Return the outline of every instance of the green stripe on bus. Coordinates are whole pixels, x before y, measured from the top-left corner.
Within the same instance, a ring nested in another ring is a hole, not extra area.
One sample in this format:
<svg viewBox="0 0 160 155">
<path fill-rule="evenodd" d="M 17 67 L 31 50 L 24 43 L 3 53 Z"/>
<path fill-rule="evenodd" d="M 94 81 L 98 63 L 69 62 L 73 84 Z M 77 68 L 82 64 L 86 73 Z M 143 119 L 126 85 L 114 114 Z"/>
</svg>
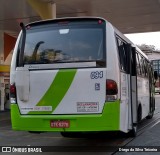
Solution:
<svg viewBox="0 0 160 155">
<path fill-rule="evenodd" d="M 62 114 L 64 115 L 58 114 L 54 115 L 50 114 L 46 115 L 21 115 L 19 109 L 18 104 L 11 104 L 11 111 L 12 129 L 16 130 L 35 131 L 48 131 L 61 132 L 65 130 L 66 131 L 71 132 L 75 131 L 80 132 L 85 131 L 83 132 L 94 131 L 119 131 L 120 129 L 120 100 L 119 100 L 112 102 L 108 102 L 104 104 L 103 112 L 99 114 L 88 114 L 90 113 L 82 114 Z M 68 128 L 51 128 L 50 125 L 50 120 L 69 120 L 70 122 L 70 127 Z"/>
<path fill-rule="evenodd" d="M 52 106 L 52 111 L 31 111 L 27 114 L 50 114 L 55 110 L 58 105 L 62 100 L 69 89 L 74 78 L 77 70 L 75 69 L 71 70 L 59 70 L 56 76 L 51 85 L 45 94 L 36 106 Z"/>
</svg>

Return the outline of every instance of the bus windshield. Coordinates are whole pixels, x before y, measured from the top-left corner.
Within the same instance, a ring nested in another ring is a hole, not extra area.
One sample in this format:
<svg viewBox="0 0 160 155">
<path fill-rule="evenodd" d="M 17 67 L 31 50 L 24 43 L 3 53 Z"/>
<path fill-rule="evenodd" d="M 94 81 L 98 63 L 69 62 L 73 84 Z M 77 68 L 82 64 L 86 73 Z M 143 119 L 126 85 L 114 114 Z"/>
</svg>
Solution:
<svg viewBox="0 0 160 155">
<path fill-rule="evenodd" d="M 64 27 L 45 26 L 40 27 L 36 28 L 36 25 L 33 29 L 31 28 L 26 31 L 26 39 L 24 53 L 24 64 L 44 64 L 61 63 L 82 62 L 92 61 L 101 62 L 105 60 L 104 39 L 104 35 L 102 27 L 93 25 L 85 25 L 65 27 L 63 26 Z"/>
</svg>

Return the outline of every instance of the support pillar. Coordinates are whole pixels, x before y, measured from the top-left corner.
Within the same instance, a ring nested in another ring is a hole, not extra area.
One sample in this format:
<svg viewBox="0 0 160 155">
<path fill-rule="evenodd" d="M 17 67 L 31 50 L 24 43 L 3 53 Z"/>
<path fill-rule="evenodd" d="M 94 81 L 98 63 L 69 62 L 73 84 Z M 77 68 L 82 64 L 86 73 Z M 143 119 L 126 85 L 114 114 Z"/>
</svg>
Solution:
<svg viewBox="0 0 160 155">
<path fill-rule="evenodd" d="M 56 4 L 53 2 L 52 1 L 48 2 L 43 1 L 39 0 L 27 0 L 27 1 L 31 6 L 38 14 L 41 18 L 41 19 L 45 20 L 46 19 L 52 19 L 56 18 Z"/>
<path fill-rule="evenodd" d="M 0 88 L 0 92 L 1 104 L 0 110 L 3 111 L 4 111 L 4 103 L 5 95 L 4 91 L 5 87 L 4 82 L 4 78 L 2 77 L 0 77 L 0 84 L 1 84 Z"/>
</svg>

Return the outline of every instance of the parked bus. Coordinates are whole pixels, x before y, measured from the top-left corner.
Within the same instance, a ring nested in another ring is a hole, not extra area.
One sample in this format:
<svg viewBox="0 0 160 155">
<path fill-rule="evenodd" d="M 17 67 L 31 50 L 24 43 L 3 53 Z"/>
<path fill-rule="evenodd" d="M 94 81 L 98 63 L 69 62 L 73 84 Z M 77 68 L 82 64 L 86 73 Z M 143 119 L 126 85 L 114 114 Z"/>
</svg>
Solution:
<svg viewBox="0 0 160 155">
<path fill-rule="evenodd" d="M 159 77 L 157 81 L 156 79 L 155 86 L 155 93 L 156 93 L 160 94 L 160 79 Z"/>
<path fill-rule="evenodd" d="M 160 72 L 160 60 L 158 59 L 159 60 L 155 59 L 157 60 L 152 60 L 151 62 L 153 66 L 153 70 L 157 72 L 158 76 L 157 80 L 155 82 L 155 93 L 156 93 L 160 94 L 160 76 L 159 78 Z"/>
<path fill-rule="evenodd" d="M 23 130 L 33 132 L 55 131 L 60 132 L 64 136 L 68 136 L 72 133 L 77 133 L 96 131 L 120 131 L 135 136 L 137 131 L 137 124 L 143 119 L 148 118 L 152 118 L 155 108 L 154 85 L 154 76 L 152 68 L 146 55 L 105 19 L 96 17 L 90 18 L 89 17 L 83 18 L 80 17 L 76 18 L 68 18 L 40 21 L 29 24 L 25 26 L 21 23 L 22 30 L 19 35 L 15 46 L 11 64 L 10 83 L 11 116 L 12 126 L 13 130 Z"/>
</svg>

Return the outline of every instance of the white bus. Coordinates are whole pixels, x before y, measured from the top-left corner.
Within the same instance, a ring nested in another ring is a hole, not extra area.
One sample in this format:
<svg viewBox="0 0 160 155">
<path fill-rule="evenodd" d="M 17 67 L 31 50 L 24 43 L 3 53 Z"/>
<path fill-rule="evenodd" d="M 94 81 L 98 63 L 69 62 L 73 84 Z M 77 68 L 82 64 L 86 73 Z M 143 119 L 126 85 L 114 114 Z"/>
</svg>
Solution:
<svg viewBox="0 0 160 155">
<path fill-rule="evenodd" d="M 146 55 L 142 52 L 110 23 L 102 18 L 87 17 L 85 18 L 77 17 L 79 18 L 68 18 L 40 21 L 29 24 L 25 26 L 21 23 L 22 30 L 20 33 L 15 46 L 11 64 L 10 83 L 11 117 L 13 130 L 23 130 L 32 132 L 57 131 L 61 132 L 63 136 L 68 136 L 72 133 L 76 133 L 96 131 L 121 131 L 135 136 L 137 129 L 137 125 L 143 118 L 152 118 L 155 109 L 154 86 L 154 76 L 152 68 Z"/>
<path fill-rule="evenodd" d="M 153 60 L 151 61 L 153 68 L 153 70 L 157 72 L 157 74 L 159 74 L 160 76 L 160 60 L 155 59 L 157 60 Z M 156 93 L 160 94 L 160 77 L 158 76 L 157 80 L 155 82 L 155 93 Z"/>
</svg>

